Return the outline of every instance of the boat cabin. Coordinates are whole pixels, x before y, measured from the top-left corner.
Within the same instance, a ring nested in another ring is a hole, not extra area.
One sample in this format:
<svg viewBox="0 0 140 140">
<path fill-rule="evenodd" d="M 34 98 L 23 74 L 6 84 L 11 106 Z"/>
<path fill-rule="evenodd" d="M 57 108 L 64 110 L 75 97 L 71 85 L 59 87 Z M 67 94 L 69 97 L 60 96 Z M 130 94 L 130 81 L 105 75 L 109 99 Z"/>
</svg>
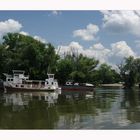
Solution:
<svg viewBox="0 0 140 140">
<path fill-rule="evenodd" d="M 29 79 L 29 76 L 26 76 L 24 75 L 25 71 L 17 70 L 13 70 L 13 75 L 9 75 L 4 73 L 4 74 L 6 77 L 6 82 L 10 83 L 19 84 L 23 84 L 23 81 L 25 81 Z"/>
<path fill-rule="evenodd" d="M 49 86 L 54 85 L 56 87 L 58 87 L 58 83 L 56 79 L 54 79 L 54 74 L 46 74 L 48 75 L 48 79 L 45 79 L 45 86 Z"/>
<path fill-rule="evenodd" d="M 13 70 L 13 83 L 17 84 L 15 83 L 22 84 L 23 84 L 23 81 L 25 81 L 29 79 L 29 76 L 26 76 L 24 75 L 25 71 L 15 70 Z"/>
</svg>

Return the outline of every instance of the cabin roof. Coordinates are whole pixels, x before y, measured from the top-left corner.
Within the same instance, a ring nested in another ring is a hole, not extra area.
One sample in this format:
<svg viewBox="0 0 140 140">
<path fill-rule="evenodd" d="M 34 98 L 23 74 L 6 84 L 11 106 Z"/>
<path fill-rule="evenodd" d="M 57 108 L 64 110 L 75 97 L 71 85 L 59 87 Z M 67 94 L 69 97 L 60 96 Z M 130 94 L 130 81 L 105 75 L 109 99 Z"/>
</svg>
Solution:
<svg viewBox="0 0 140 140">
<path fill-rule="evenodd" d="M 2 74 L 8 78 L 12 78 L 12 75 L 6 74 L 8 73 L 4 73 Z"/>
<path fill-rule="evenodd" d="M 55 74 L 47 73 L 47 75 L 53 75 Z"/>
<path fill-rule="evenodd" d="M 13 70 L 14 75 L 15 73 L 18 74 L 24 74 L 26 72 L 22 70 Z"/>
<path fill-rule="evenodd" d="M 43 80 L 26 80 L 26 82 L 46 82 Z"/>
</svg>

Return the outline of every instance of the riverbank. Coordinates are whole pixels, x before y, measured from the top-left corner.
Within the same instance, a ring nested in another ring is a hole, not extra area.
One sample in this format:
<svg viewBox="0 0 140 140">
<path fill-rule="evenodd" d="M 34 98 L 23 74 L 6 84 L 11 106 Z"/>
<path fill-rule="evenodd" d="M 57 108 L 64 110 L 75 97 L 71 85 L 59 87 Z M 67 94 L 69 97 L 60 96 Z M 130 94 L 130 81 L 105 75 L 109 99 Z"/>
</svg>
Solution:
<svg viewBox="0 0 140 140">
<path fill-rule="evenodd" d="M 115 84 L 101 84 L 101 87 L 123 87 L 123 84 L 117 83 L 113 83 Z"/>
</svg>

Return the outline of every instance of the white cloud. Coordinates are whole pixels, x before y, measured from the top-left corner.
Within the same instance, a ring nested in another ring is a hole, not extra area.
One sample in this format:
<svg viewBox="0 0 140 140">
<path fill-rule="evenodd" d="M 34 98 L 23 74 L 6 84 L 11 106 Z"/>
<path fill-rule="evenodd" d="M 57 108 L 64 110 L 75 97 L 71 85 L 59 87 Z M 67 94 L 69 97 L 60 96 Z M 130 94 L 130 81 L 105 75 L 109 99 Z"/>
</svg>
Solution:
<svg viewBox="0 0 140 140">
<path fill-rule="evenodd" d="M 22 24 L 17 21 L 16 21 L 12 19 L 9 19 L 5 21 L 1 21 L 0 24 L 0 39 L 2 39 L 3 35 L 4 35 L 9 32 L 14 33 L 14 32 L 18 32 L 23 35 L 28 36 L 26 35 L 31 35 L 29 33 L 24 31 L 20 31 L 22 27 Z M 46 43 L 46 40 L 43 38 L 39 36 L 35 36 L 37 35 L 33 36 L 33 38 L 37 40 L 43 42 L 41 43 Z"/>
<path fill-rule="evenodd" d="M 88 48 L 85 48 L 77 42 L 72 42 L 68 45 L 64 46 L 61 46 L 59 54 L 63 57 L 64 54 L 66 54 L 72 50 L 73 47 L 76 51 L 76 52 L 81 53 L 85 56 L 92 58 L 94 57 L 95 59 L 99 60 L 101 64 L 104 63 L 108 63 L 106 64 L 112 65 L 112 67 L 116 69 L 116 64 L 120 64 L 124 57 L 132 56 L 136 57 L 136 55 L 133 50 L 129 47 L 125 41 L 118 41 L 120 42 L 113 43 L 109 46 L 111 47 L 109 48 L 104 47 L 101 43 L 94 44 L 94 45 Z"/>
<path fill-rule="evenodd" d="M 113 33 L 129 33 L 135 35 L 140 35 L 140 11 L 123 11 L 117 10 L 119 11 L 112 10 L 114 11 L 101 11 L 103 15 L 103 28 L 104 28 Z"/>
<path fill-rule="evenodd" d="M 0 40 L 2 40 L 3 35 L 4 35 L 10 32 L 11 33 L 15 33 L 16 32 L 26 36 L 31 34 L 27 33 L 29 32 L 21 31 L 22 25 L 22 24 L 17 21 L 12 19 L 9 19 L 5 21 L 0 21 Z M 43 38 L 39 36 L 36 35 L 32 37 L 37 40 L 43 42 L 41 43 L 46 43 L 47 41 Z"/>
<path fill-rule="evenodd" d="M 104 46 L 100 43 L 96 44 L 91 47 L 96 50 L 100 50 L 104 49 Z"/>
<path fill-rule="evenodd" d="M 111 46 L 111 54 L 109 59 L 111 63 L 112 62 L 114 64 L 120 64 L 124 57 L 127 57 L 132 56 L 137 57 L 135 52 L 132 50 L 130 46 L 128 46 L 128 44 L 124 41 L 118 41 L 120 42 L 112 43 Z"/>
<path fill-rule="evenodd" d="M 74 41 L 70 43 L 69 46 L 71 49 L 75 49 L 82 50 L 84 48 L 78 43 L 80 42 L 74 42 Z"/>
<path fill-rule="evenodd" d="M 46 39 L 43 38 L 39 36 L 36 35 L 32 37 L 38 41 L 43 42 L 41 43 L 46 43 L 47 42 Z M 27 32 L 23 31 L 22 31 L 20 32 L 19 33 L 26 36 L 30 35 L 29 36 L 31 35 Z"/>
<path fill-rule="evenodd" d="M 87 25 L 86 29 L 81 29 L 73 31 L 73 36 L 75 37 L 79 37 L 84 40 L 87 41 L 94 40 L 95 39 L 95 35 L 99 32 L 99 27 L 98 26 L 93 24 L 88 24 L 90 25 Z"/>
<path fill-rule="evenodd" d="M 59 53 L 63 58 L 63 55 L 72 52 L 70 51 L 75 51 L 77 54 L 77 52 L 83 54 L 85 56 L 90 57 L 88 58 L 93 58 L 93 57 L 99 60 L 100 60 L 101 63 L 106 63 L 104 62 L 108 61 L 108 57 L 110 52 L 110 50 L 105 48 L 101 43 L 95 44 L 91 47 L 87 48 L 85 48 L 77 42 L 71 42 L 69 45 L 63 46 L 60 47 L 60 51 Z"/>
<path fill-rule="evenodd" d="M 96 59 L 100 61 L 100 63 L 104 63 L 108 62 L 108 59 L 110 55 L 111 52 L 112 51 L 106 48 L 100 43 L 97 44 L 94 44 L 91 48 L 90 46 L 89 52 L 90 50 L 90 55 L 91 57 L 95 57 Z M 88 51 L 86 52 L 87 54 L 88 57 Z"/>
<path fill-rule="evenodd" d="M 47 42 L 46 39 L 43 38 L 39 36 L 34 36 L 33 38 L 43 43 L 46 43 Z"/>
<path fill-rule="evenodd" d="M 24 31 L 20 31 L 22 32 L 18 32 L 21 34 L 27 36 L 29 35 L 29 33 Z"/>
<path fill-rule="evenodd" d="M 59 55 L 63 57 L 63 55 L 68 54 L 69 54 L 74 51 L 75 52 L 79 51 L 78 52 L 78 53 L 82 53 L 83 55 L 83 46 L 80 45 L 79 42 L 73 42 L 75 41 L 72 42 L 68 45 L 64 45 L 57 47 L 61 50 L 59 50 Z M 58 52 L 58 49 L 55 51 Z"/>
<path fill-rule="evenodd" d="M 112 51 L 113 55 L 123 58 L 124 57 L 130 56 L 134 56 L 135 58 L 136 55 L 133 51 L 127 44 L 125 41 L 122 41 L 118 42 L 111 44 Z"/>
<path fill-rule="evenodd" d="M 13 32 L 11 33 L 15 32 L 19 32 L 22 27 L 22 24 L 17 21 L 12 19 L 9 19 L 5 21 L 0 21 L 0 38 L 1 40 L 2 36 L 9 32 Z"/>
</svg>

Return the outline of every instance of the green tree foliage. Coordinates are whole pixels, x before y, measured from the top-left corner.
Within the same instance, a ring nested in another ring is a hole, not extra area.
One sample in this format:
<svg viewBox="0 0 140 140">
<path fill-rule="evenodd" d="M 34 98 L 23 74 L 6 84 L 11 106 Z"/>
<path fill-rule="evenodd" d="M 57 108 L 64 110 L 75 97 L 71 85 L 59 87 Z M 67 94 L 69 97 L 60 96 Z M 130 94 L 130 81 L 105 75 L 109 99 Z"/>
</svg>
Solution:
<svg viewBox="0 0 140 140">
<path fill-rule="evenodd" d="M 6 63 L 6 50 L 4 45 L 0 45 L 0 79 L 2 77 L 1 73 L 4 71 L 4 67 Z"/>
<path fill-rule="evenodd" d="M 47 72 L 50 73 L 56 73 L 57 67 L 56 68 L 57 64 L 58 59 L 59 61 L 59 56 L 57 55 L 55 51 L 55 47 L 50 43 L 47 44 L 47 49 L 45 50 L 44 59 L 44 66 L 47 67 L 48 67 Z"/>
<path fill-rule="evenodd" d="M 124 59 L 124 62 L 119 66 L 120 72 L 121 77 L 124 82 L 125 82 L 125 86 L 126 88 L 130 88 L 135 87 L 133 86 L 137 83 L 139 83 L 140 79 L 140 58 L 136 58 L 136 60 L 134 57 L 130 56 L 130 57 Z"/>
<path fill-rule="evenodd" d="M 54 73 L 60 84 L 64 84 L 68 79 L 73 80 L 76 82 L 90 82 L 94 84 L 99 83 L 112 83 L 116 82 L 118 78 L 118 74 L 111 67 L 106 64 L 101 65 L 98 69 L 95 69 L 99 63 L 99 61 L 94 58 L 90 58 L 78 53 L 78 50 L 74 49 L 71 49 L 71 51 L 66 53 L 63 58 L 56 53 L 55 48 L 51 43 L 45 44 L 37 40 L 30 36 L 26 36 L 18 33 L 9 33 L 4 36 L 3 37 L 3 41 L 1 45 L 0 43 L 0 74 L 2 77 L 2 73 L 12 73 L 12 70 L 16 69 L 17 70 L 25 70 L 26 73 L 30 75 L 30 79 L 43 79 L 47 78 L 47 73 Z M 140 70 L 140 65 L 139 68 Z"/>
<path fill-rule="evenodd" d="M 118 73 L 113 69 L 112 68 L 112 67 L 104 63 L 103 65 L 102 63 L 96 71 L 94 71 L 93 77 L 94 81 L 96 81 L 95 85 L 96 84 L 105 84 L 116 83 L 120 81 L 120 78 L 119 73 Z"/>
<path fill-rule="evenodd" d="M 70 79 L 75 81 L 76 82 L 92 82 L 91 75 L 91 74 L 96 66 L 98 65 L 99 61 L 98 61 L 93 58 L 89 58 L 85 56 L 82 55 L 82 54 L 75 56 L 77 55 L 71 54 L 73 55 L 68 54 L 66 55 L 65 55 L 64 59 L 61 59 L 58 63 L 58 75 L 59 79 L 61 79 L 60 83 L 61 82 L 63 84 L 68 80 Z"/>
<path fill-rule="evenodd" d="M 57 67 L 57 78 L 59 79 L 59 83 L 61 84 L 65 84 L 65 83 L 70 77 L 70 72 L 71 74 L 73 70 L 73 66 L 71 60 L 67 59 L 62 59 L 58 62 Z"/>
<path fill-rule="evenodd" d="M 26 71 L 26 73 L 28 73 L 30 74 L 30 78 L 35 79 L 45 79 L 43 78 L 47 76 L 47 74 L 49 66 L 52 68 L 49 72 L 54 72 L 56 68 L 51 66 L 56 66 L 56 63 L 59 57 L 58 56 L 55 52 L 55 50 L 53 46 L 49 43 L 50 44 L 45 44 L 41 42 L 36 40 L 30 36 L 20 35 L 22 34 L 16 33 L 9 33 L 3 37 L 3 46 L 5 46 L 6 54 L 6 61 L 5 66 L 3 70 L 3 72 L 12 72 L 13 69 L 22 69 Z"/>
</svg>

